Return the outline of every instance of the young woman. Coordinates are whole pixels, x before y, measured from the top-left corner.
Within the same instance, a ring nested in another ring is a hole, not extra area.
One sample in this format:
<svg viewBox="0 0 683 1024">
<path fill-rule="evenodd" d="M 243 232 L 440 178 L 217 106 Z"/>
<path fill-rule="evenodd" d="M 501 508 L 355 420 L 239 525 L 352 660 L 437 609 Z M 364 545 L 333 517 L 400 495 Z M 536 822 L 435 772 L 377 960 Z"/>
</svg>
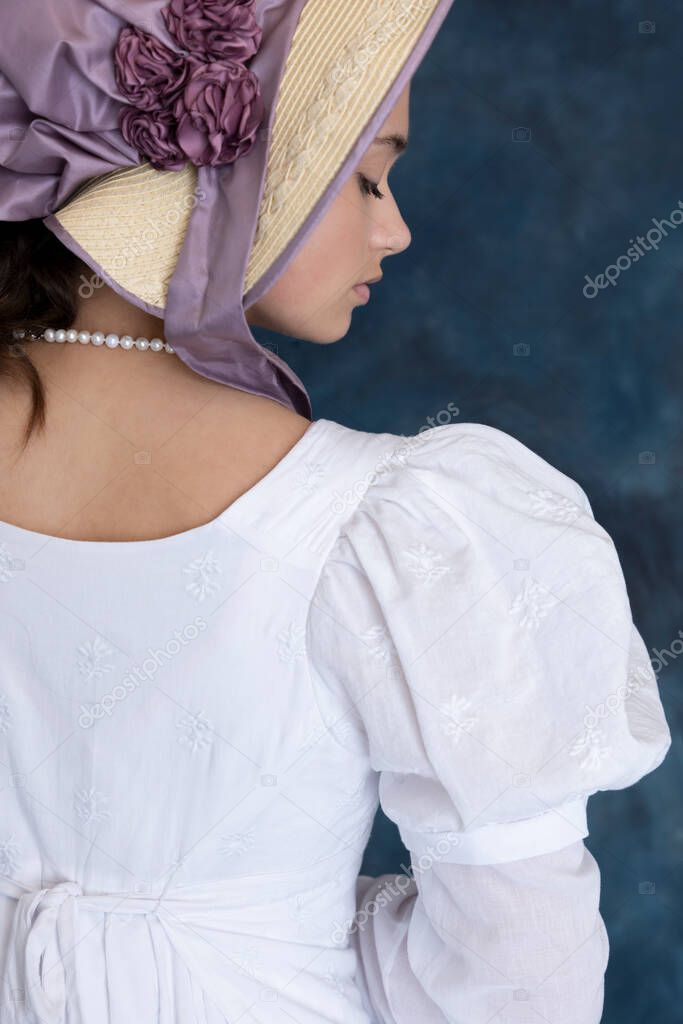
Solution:
<svg viewBox="0 0 683 1024">
<path fill-rule="evenodd" d="M 618 556 L 579 485 L 504 432 L 479 424 L 447 424 L 413 435 L 371 434 L 311 416 L 301 381 L 253 341 L 246 324 L 324 345 L 343 339 L 368 290 L 412 240 L 388 181 L 397 157 L 410 143 L 409 80 L 449 4 L 416 2 L 255 5 L 214 0 L 150 3 L 141 24 L 132 4 L 42 0 L 41 19 L 33 21 L 34 72 L 22 79 L 20 44 L 9 36 L 2 58 L 4 92 L 34 103 L 13 148 L 3 149 L 4 184 L 0 314 L 5 349 L 0 408 L 0 763 L 0 953 L 3 1024 L 153 1021 L 163 1024 L 402 1024 L 537 1019 L 562 1024 L 598 1024 L 609 945 L 599 909 L 600 870 L 586 847 L 586 801 L 594 791 L 629 786 L 661 764 L 671 741 L 646 649 L 633 624 Z M 354 90 L 325 122 L 315 81 L 305 94 L 315 115 L 302 177 L 269 207 L 278 152 L 290 172 L 303 153 L 296 134 L 255 136 L 228 169 L 206 157 L 234 136 L 204 130 L 211 110 L 231 92 L 215 83 L 249 37 L 279 61 L 258 63 L 270 130 L 300 110 L 308 69 L 333 60 L 319 81 L 339 85 L 345 42 L 354 39 Z M 101 69 L 116 45 L 116 72 L 101 70 L 109 104 L 115 88 L 153 114 L 138 141 L 151 161 L 194 155 L 204 193 L 173 243 L 166 213 L 190 187 L 176 168 L 141 165 L 84 99 L 78 113 L 82 141 L 103 156 L 112 139 L 134 168 L 59 178 L 43 218 L 34 204 L 40 139 L 59 140 L 74 168 L 70 104 L 83 85 L 74 66 Z M 358 876 L 379 800 L 410 850 L 413 876 Z M 286 225 L 297 246 L 279 242 L 243 296 L 244 268 Z M 139 245 L 141 207 L 167 226 L 150 248 Z M 174 106 L 149 107 L 178 60 Z M 69 99 L 49 86 L 62 58 L 74 73 Z M 258 231 L 239 229 L 249 195 L 260 210 Z M 35 0 L 16 0 L 17 24 L 36 18 Z M 358 59 L 371 31 L 378 47 L 372 60 Z M 264 191 L 252 184 L 272 153 Z M 203 74 L 214 77 L 199 99 L 193 90 Z M 230 304 L 235 280 L 243 321 Z M 289 221 L 300 203 L 305 214 L 298 228 Z M 219 230 L 233 223 L 232 249 Z"/>
</svg>

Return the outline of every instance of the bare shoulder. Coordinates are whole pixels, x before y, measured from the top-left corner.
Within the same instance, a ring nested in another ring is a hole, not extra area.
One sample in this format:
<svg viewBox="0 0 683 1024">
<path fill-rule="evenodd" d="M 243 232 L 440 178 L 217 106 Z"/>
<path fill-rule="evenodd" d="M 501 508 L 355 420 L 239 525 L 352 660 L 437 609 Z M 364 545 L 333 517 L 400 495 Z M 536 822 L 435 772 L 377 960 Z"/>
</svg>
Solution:
<svg viewBox="0 0 683 1024">
<path fill-rule="evenodd" d="M 172 451 L 168 452 L 169 461 L 180 474 L 190 474 L 208 495 L 215 490 L 212 504 L 220 506 L 244 492 L 272 469 L 302 437 L 312 422 L 278 402 L 230 387 L 218 386 L 207 391 L 207 400 L 192 419 L 192 424 L 176 436 Z"/>
<path fill-rule="evenodd" d="M 207 423 L 211 423 L 217 432 L 216 440 L 223 438 L 230 441 L 234 446 L 233 454 L 242 453 L 246 456 L 278 461 L 303 435 L 311 424 L 310 420 L 276 401 L 230 387 L 221 389 L 207 407 Z"/>
</svg>

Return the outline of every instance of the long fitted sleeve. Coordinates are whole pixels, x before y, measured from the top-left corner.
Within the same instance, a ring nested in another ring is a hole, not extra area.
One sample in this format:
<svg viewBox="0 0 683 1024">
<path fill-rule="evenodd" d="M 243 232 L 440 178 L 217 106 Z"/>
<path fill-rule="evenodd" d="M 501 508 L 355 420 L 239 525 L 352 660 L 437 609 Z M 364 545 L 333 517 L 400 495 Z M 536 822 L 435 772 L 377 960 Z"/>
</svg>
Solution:
<svg viewBox="0 0 683 1024">
<path fill-rule="evenodd" d="M 409 876 L 359 876 L 357 887 L 357 916 L 353 939 L 359 951 L 367 1000 L 381 1024 L 442 1024 L 478 1024 L 492 1021 L 519 1024 L 545 1019 L 555 1024 L 598 1024 L 602 1014 L 605 972 L 609 948 L 605 926 L 599 912 L 600 875 L 597 863 L 581 840 L 560 850 L 508 863 L 489 866 L 433 863 Z M 383 905 L 380 912 L 371 913 L 379 898 Z"/>
<path fill-rule="evenodd" d="M 465 424 L 430 430 L 374 482 L 329 553 L 308 612 L 307 643 L 312 675 L 323 717 L 340 744 L 366 757 L 379 776 L 379 800 L 410 851 L 413 876 L 358 877 L 353 939 L 359 951 L 366 998 L 378 1024 L 528 1024 L 546 1019 L 554 1024 L 599 1024 L 609 943 L 599 910 L 600 872 L 586 845 L 588 797 L 597 791 L 628 787 L 661 764 L 672 742 L 645 646 L 633 622 L 618 554 L 579 486 L 519 442 L 494 428 Z"/>
</svg>

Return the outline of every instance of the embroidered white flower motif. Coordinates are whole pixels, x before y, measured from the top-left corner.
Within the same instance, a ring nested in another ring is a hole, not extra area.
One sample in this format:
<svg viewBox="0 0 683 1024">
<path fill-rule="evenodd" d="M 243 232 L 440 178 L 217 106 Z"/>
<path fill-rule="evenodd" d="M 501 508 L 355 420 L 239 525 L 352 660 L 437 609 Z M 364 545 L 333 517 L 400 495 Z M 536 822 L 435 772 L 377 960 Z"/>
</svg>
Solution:
<svg viewBox="0 0 683 1024">
<path fill-rule="evenodd" d="M 220 588 L 220 583 L 214 578 L 222 572 L 220 565 L 213 555 L 213 550 L 209 549 L 204 555 L 194 560 L 184 567 L 182 572 L 190 577 L 185 589 L 192 596 L 200 603 Z"/>
<path fill-rule="evenodd" d="M 303 470 L 299 471 L 294 478 L 294 482 L 307 494 L 311 494 L 316 488 L 319 481 L 325 476 L 326 468 L 323 464 L 306 460 L 303 464 Z"/>
<path fill-rule="evenodd" d="M 360 780 L 353 790 L 345 792 L 343 796 L 337 800 L 335 807 L 340 808 L 348 806 L 350 804 L 360 802 L 361 795 L 365 787 L 366 781 L 363 777 Z"/>
<path fill-rule="evenodd" d="M 406 549 L 401 553 L 404 566 L 410 573 L 423 582 L 431 583 L 454 571 L 452 566 L 442 564 L 444 555 L 422 542 Z"/>
<path fill-rule="evenodd" d="M 96 636 L 93 642 L 89 640 L 79 646 L 78 651 L 80 656 L 77 661 L 77 667 L 88 683 L 94 679 L 100 679 L 104 674 L 113 670 L 114 665 L 106 660 L 115 652 L 100 636 Z"/>
<path fill-rule="evenodd" d="M 17 870 L 21 853 L 21 848 L 15 843 L 13 834 L 11 834 L 5 839 L 0 841 L 0 875 L 11 876 Z"/>
<path fill-rule="evenodd" d="M 252 943 L 248 945 L 241 945 L 238 949 L 229 951 L 228 956 L 232 963 L 245 974 L 258 980 L 260 974 L 263 970 L 264 966 L 263 962 L 259 954 L 256 944 Z"/>
<path fill-rule="evenodd" d="M 211 723 L 204 715 L 201 710 L 194 714 L 190 713 L 178 720 L 176 727 L 184 731 L 178 737 L 178 741 L 187 746 L 193 754 L 198 749 L 211 745 L 213 741 L 213 731 Z"/>
<path fill-rule="evenodd" d="M 4 695 L 0 693 L 0 735 L 5 734 L 10 728 L 12 724 L 12 717 L 9 705 Z"/>
<path fill-rule="evenodd" d="M 464 715 L 472 707 L 472 701 L 468 698 L 452 695 L 449 700 L 439 705 L 439 709 L 444 715 L 446 720 L 442 722 L 442 730 L 446 736 L 450 736 L 454 745 L 458 744 L 465 732 L 471 732 L 478 720 L 478 715 Z"/>
<path fill-rule="evenodd" d="M 1 542 L 0 547 L 0 582 L 4 583 L 9 581 L 14 578 L 17 570 L 23 568 L 23 563 L 21 559 L 14 559 L 5 544 Z"/>
<path fill-rule="evenodd" d="M 338 973 L 331 968 L 329 968 L 323 976 L 330 986 L 337 990 L 340 994 L 344 994 L 346 990 L 345 984 L 342 980 Z"/>
<path fill-rule="evenodd" d="M 350 743 L 355 731 L 358 727 L 360 721 L 357 710 L 354 707 L 330 725 L 330 731 L 333 735 L 337 736 L 342 745 Z"/>
<path fill-rule="evenodd" d="M 309 894 L 304 894 L 300 893 L 288 901 L 289 911 L 290 917 L 301 924 L 315 913 L 315 906 L 316 900 L 311 898 Z"/>
<path fill-rule="evenodd" d="M 560 523 L 570 523 L 583 514 L 583 509 L 573 501 L 566 497 L 546 488 L 539 488 L 526 491 L 530 499 L 530 510 L 534 515 Z"/>
<path fill-rule="evenodd" d="M 236 833 L 221 837 L 223 845 L 220 848 L 220 853 L 227 857 L 240 856 L 254 847 L 255 843 L 254 830 L 244 833 Z"/>
<path fill-rule="evenodd" d="M 74 793 L 74 807 L 79 818 L 86 824 L 105 820 L 110 817 L 110 812 L 103 806 L 109 801 L 105 795 L 93 788 L 82 788 Z"/>
<path fill-rule="evenodd" d="M 610 756 L 610 747 L 600 745 L 606 738 L 604 731 L 597 726 L 586 727 L 570 749 L 568 754 L 573 757 L 583 757 L 579 764 L 581 769 L 587 773 L 597 771 L 606 757 Z"/>
<path fill-rule="evenodd" d="M 373 660 L 377 661 L 383 664 L 388 664 L 391 660 L 394 654 L 393 645 L 386 627 L 382 625 L 375 625 L 365 630 L 360 636 L 360 640 L 366 645 Z"/>
<path fill-rule="evenodd" d="M 291 622 L 288 627 L 280 631 L 277 636 L 278 642 L 277 652 L 279 660 L 289 665 L 296 660 L 304 657 L 306 653 L 305 640 L 305 629 L 302 627 Z"/>
<path fill-rule="evenodd" d="M 330 890 L 339 889 L 343 884 L 346 888 L 346 880 L 342 878 L 341 874 L 336 874 L 328 879 L 327 884 L 327 888 Z"/>
<path fill-rule="evenodd" d="M 544 587 L 537 581 L 531 577 L 526 577 L 522 586 L 509 608 L 510 614 L 518 616 L 520 625 L 528 629 L 536 629 L 541 621 L 558 602 L 556 598 Z"/>
</svg>

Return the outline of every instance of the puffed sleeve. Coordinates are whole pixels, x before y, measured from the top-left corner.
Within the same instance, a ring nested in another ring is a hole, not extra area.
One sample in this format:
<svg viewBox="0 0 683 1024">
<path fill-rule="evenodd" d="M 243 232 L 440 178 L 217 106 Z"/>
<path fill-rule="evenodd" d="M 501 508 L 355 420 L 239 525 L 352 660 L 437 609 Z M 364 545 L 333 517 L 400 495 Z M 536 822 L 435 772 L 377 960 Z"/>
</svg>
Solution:
<svg viewBox="0 0 683 1024">
<path fill-rule="evenodd" d="M 599 872 L 582 839 L 588 834 L 586 804 L 591 793 L 630 786 L 662 763 L 671 743 L 654 673 L 632 615 L 618 555 L 610 537 L 595 520 L 585 494 L 576 483 L 508 434 L 479 424 L 446 425 L 404 440 L 342 529 L 324 565 L 308 611 L 307 642 L 311 672 L 323 717 L 342 746 L 365 752 L 379 777 L 379 801 L 410 852 L 414 876 L 403 893 L 366 904 L 379 888 L 370 878 L 359 877 L 360 945 L 373 1008 L 383 1024 L 417 1020 L 473 1023 L 506 1005 L 510 1021 L 526 1019 L 525 991 L 540 989 L 546 972 L 545 1007 L 556 1021 L 598 1022 L 608 942 L 598 910 Z"/>
</svg>

